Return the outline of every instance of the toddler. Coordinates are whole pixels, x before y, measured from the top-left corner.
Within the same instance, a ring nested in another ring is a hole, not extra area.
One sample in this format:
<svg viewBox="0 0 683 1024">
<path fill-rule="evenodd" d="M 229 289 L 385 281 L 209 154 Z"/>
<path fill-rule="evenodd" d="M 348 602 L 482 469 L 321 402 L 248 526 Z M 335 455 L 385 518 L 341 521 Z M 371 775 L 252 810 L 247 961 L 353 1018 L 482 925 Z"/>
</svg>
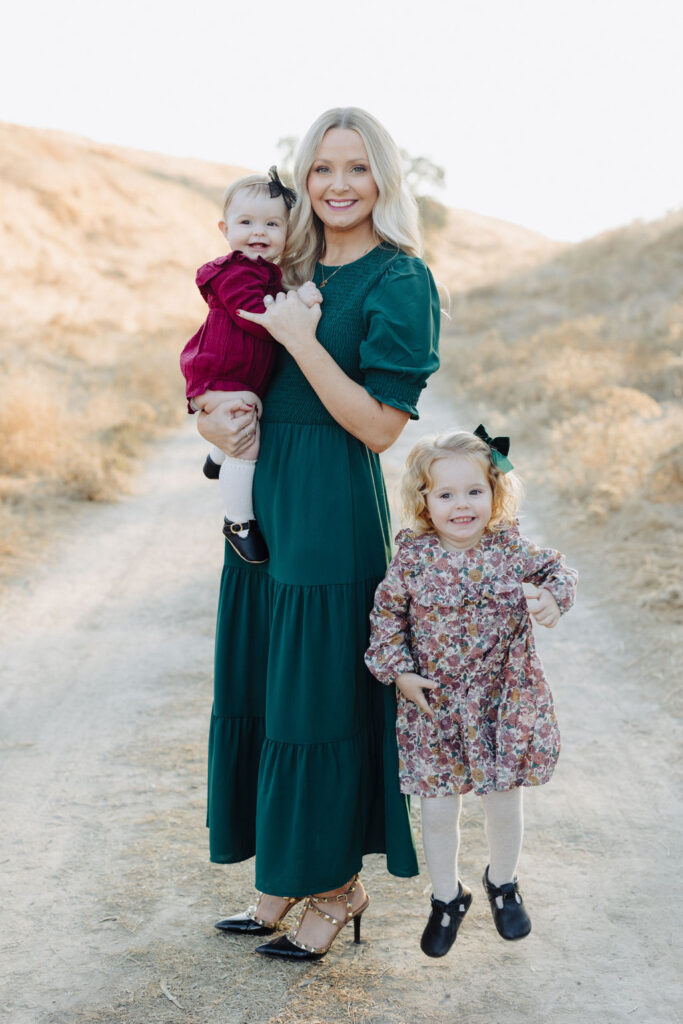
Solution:
<svg viewBox="0 0 683 1024">
<path fill-rule="evenodd" d="M 421 797 L 424 852 L 433 888 L 430 916 L 421 939 L 422 951 L 435 958 L 447 954 L 473 898 L 457 873 L 461 795 L 472 790 L 483 799 L 490 860 L 482 878 L 496 928 L 504 940 L 521 939 L 532 927 L 515 877 L 523 836 L 522 787 L 541 785 L 550 779 L 559 755 L 560 739 L 552 698 L 535 645 L 530 617 L 544 627 L 553 628 L 574 602 L 577 576 L 558 551 L 540 548 L 520 535 L 516 514 L 522 489 L 508 458 L 509 438 L 491 438 L 481 424 L 474 433 L 456 432 L 420 440 L 409 454 L 402 483 L 403 510 L 410 527 L 397 534 L 398 550 L 376 592 L 366 664 L 381 683 L 397 685 L 397 735 L 401 792 Z"/>
<path fill-rule="evenodd" d="M 289 211 L 297 198 L 294 192 L 282 184 L 273 166 L 267 178 L 253 174 L 230 184 L 223 197 L 223 218 L 217 225 L 233 251 L 198 268 L 196 283 L 210 310 L 204 323 L 183 349 L 179 362 L 185 378 L 189 412 L 212 412 L 220 403 L 231 401 L 233 418 L 255 409 L 260 418 L 263 398 L 276 363 L 277 345 L 264 328 L 237 315 L 238 309 L 261 313 L 265 311 L 264 300 L 281 291 L 281 272 L 276 262 L 285 248 Z M 203 467 L 207 477 L 218 478 L 226 511 L 222 533 L 242 560 L 256 564 L 268 561 L 268 550 L 253 513 L 252 486 L 259 449 L 258 422 L 239 457 L 233 458 L 213 446 Z M 323 299 L 313 282 L 306 282 L 298 291 L 299 296 L 309 307 Z"/>
</svg>

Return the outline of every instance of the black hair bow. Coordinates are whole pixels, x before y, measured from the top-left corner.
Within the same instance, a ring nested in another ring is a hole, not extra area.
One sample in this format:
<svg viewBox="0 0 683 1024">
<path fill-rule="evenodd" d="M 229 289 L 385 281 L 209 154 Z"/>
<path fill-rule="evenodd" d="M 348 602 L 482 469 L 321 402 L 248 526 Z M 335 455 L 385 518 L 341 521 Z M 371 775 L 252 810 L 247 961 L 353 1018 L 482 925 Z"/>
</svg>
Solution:
<svg viewBox="0 0 683 1024">
<path fill-rule="evenodd" d="M 284 185 L 279 177 L 276 166 L 274 164 L 268 171 L 270 179 L 269 186 L 270 198 L 282 197 L 287 209 L 291 209 L 294 205 L 297 199 L 296 192 L 292 189 Z"/>
<path fill-rule="evenodd" d="M 502 472 L 506 473 L 513 469 L 513 466 L 507 457 L 510 447 L 510 438 L 504 436 L 492 438 L 487 432 L 483 424 L 480 424 L 474 431 L 475 436 L 484 441 L 491 450 L 491 456 L 494 463 Z"/>
</svg>

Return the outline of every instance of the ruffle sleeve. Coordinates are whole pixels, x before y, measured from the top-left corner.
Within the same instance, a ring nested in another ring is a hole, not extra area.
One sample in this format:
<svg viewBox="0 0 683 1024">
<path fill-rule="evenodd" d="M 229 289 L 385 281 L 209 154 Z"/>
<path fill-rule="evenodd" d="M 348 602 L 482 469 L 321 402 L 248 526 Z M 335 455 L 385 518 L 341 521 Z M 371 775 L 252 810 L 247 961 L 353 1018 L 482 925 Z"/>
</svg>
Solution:
<svg viewBox="0 0 683 1024">
<path fill-rule="evenodd" d="M 410 626 L 409 617 L 410 597 L 405 581 L 403 552 L 400 546 L 387 570 L 385 577 L 376 590 L 374 604 L 370 617 L 371 630 L 369 647 L 365 655 L 365 662 L 370 672 L 383 684 L 389 685 L 395 682 L 396 676 L 404 672 L 415 672 L 415 666 L 410 647 Z M 403 531 L 396 539 L 400 542 L 409 532 Z"/>
<path fill-rule="evenodd" d="M 401 253 L 388 264 L 375 285 L 370 289 L 363 306 L 365 336 L 360 346 L 360 366 L 363 386 L 370 394 L 381 402 L 409 413 L 412 419 L 418 419 L 417 401 L 427 379 L 439 367 L 438 346 L 440 319 L 440 305 L 436 286 L 430 271 L 422 260 Z"/>
<path fill-rule="evenodd" d="M 281 271 L 276 265 L 260 258 L 252 260 L 235 250 L 211 280 L 211 287 L 215 296 L 237 327 L 251 336 L 264 340 L 269 340 L 270 336 L 264 327 L 240 317 L 237 312 L 238 309 L 256 313 L 265 313 L 263 299 L 266 294 L 276 295 L 281 289 Z"/>
<path fill-rule="evenodd" d="M 574 604 L 578 579 L 578 572 L 567 565 L 564 556 L 556 549 L 542 548 L 520 534 L 516 527 L 508 532 L 511 545 L 515 548 L 519 558 L 517 563 L 521 568 L 523 582 L 527 582 L 549 590 L 555 599 L 562 614 L 568 611 Z"/>
</svg>

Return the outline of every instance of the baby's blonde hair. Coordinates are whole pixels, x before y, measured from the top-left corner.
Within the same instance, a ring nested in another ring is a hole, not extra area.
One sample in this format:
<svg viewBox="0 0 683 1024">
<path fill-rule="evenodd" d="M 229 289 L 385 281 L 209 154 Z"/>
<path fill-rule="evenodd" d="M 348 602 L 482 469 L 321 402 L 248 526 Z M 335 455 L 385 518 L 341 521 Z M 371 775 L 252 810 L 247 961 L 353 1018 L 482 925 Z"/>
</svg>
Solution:
<svg viewBox="0 0 683 1024">
<path fill-rule="evenodd" d="M 431 469 L 435 461 L 453 455 L 460 455 L 477 460 L 485 471 L 492 493 L 492 513 L 485 530 L 495 533 L 514 524 L 523 492 L 521 480 L 514 472 L 503 473 L 493 462 L 489 446 L 475 434 L 465 431 L 454 431 L 438 435 L 425 436 L 416 443 L 406 459 L 405 469 L 401 482 L 401 507 L 403 520 L 418 536 L 435 530 L 427 509 L 426 497 L 433 485 Z"/>
<path fill-rule="evenodd" d="M 263 175 L 253 174 L 236 180 L 227 187 L 222 198 L 222 216 L 225 221 L 228 209 L 232 201 L 240 190 L 244 190 L 249 191 L 255 194 L 264 194 L 270 196 L 270 187 L 271 181 L 268 177 Z M 289 210 L 283 200 L 286 217 L 289 217 Z"/>
</svg>

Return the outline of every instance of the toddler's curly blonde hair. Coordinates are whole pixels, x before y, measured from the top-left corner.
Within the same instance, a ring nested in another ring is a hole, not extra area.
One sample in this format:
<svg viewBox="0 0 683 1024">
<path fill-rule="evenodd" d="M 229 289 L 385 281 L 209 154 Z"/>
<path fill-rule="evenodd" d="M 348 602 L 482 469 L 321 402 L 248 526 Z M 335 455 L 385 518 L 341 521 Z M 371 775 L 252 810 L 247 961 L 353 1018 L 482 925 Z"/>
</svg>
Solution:
<svg viewBox="0 0 683 1024">
<path fill-rule="evenodd" d="M 418 536 L 435 530 L 427 509 L 426 497 L 433 485 L 431 467 L 435 461 L 453 455 L 461 455 L 478 461 L 485 471 L 492 493 L 492 515 L 486 527 L 486 531 L 497 532 L 514 524 L 523 492 L 522 482 L 514 471 L 505 473 L 493 463 L 490 447 L 481 439 L 468 431 L 454 431 L 438 435 L 425 436 L 416 443 L 406 459 L 405 469 L 401 482 L 401 507 L 403 522 Z"/>
</svg>

